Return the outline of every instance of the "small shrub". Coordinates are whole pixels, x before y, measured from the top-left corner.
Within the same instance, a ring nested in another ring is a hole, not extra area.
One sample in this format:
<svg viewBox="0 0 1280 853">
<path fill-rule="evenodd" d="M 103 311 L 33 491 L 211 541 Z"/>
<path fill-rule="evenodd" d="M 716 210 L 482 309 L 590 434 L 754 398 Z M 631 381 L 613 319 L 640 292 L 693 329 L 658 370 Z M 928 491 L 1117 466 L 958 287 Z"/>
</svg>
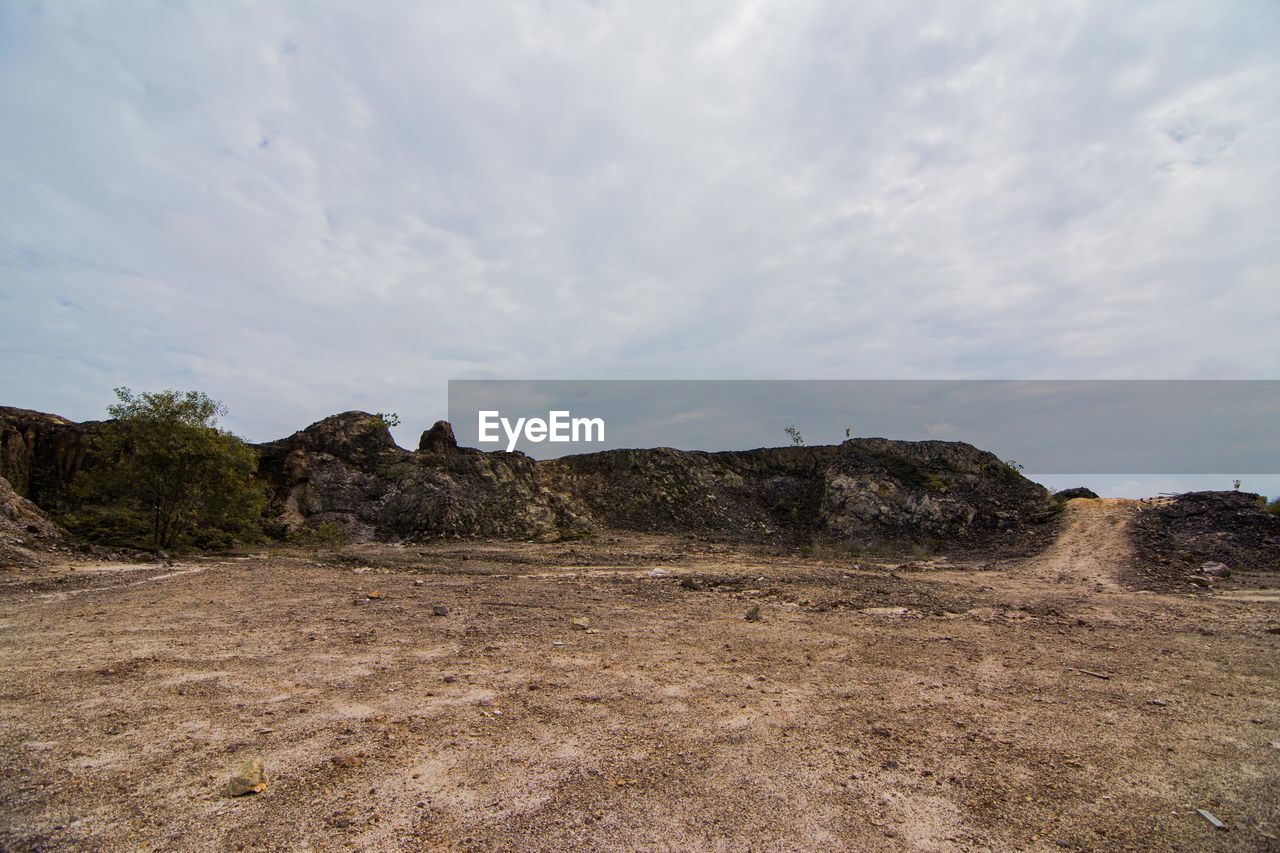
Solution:
<svg viewBox="0 0 1280 853">
<path fill-rule="evenodd" d="M 288 543 L 296 546 L 316 549 L 335 548 L 346 544 L 348 540 L 347 532 L 342 526 L 332 522 L 322 522 L 312 526 L 304 526 L 290 532 L 287 537 Z"/>
</svg>

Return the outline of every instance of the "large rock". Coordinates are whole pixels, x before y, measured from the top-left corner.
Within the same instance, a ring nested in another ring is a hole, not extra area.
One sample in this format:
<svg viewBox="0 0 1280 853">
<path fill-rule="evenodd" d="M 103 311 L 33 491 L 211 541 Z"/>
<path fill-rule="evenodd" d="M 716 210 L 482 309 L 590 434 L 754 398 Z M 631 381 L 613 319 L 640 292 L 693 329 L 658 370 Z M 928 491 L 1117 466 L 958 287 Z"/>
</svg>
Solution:
<svg viewBox="0 0 1280 853">
<path fill-rule="evenodd" d="M 418 452 L 449 451 L 457 448 L 458 444 L 450 422 L 443 420 L 439 420 L 430 429 L 423 432 L 420 438 Z"/>
</svg>

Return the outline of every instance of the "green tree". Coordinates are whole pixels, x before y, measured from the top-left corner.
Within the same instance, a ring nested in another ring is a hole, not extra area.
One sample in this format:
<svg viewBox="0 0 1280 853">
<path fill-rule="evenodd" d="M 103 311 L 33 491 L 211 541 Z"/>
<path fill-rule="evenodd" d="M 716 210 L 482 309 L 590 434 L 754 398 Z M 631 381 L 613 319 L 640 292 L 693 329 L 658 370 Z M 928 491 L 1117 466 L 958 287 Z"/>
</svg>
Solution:
<svg viewBox="0 0 1280 853">
<path fill-rule="evenodd" d="M 93 538 L 115 539 L 118 544 L 136 544 L 141 532 L 150 547 L 167 548 L 183 544 L 224 545 L 235 539 L 257 538 L 266 491 L 256 479 L 257 455 L 243 440 L 217 427 L 217 418 L 226 414 L 225 406 L 199 391 L 142 393 L 116 388 L 117 403 L 107 408 L 111 417 L 94 440 L 92 451 L 95 463 L 78 474 L 71 488 L 71 499 L 79 508 L 67 525 Z"/>
</svg>

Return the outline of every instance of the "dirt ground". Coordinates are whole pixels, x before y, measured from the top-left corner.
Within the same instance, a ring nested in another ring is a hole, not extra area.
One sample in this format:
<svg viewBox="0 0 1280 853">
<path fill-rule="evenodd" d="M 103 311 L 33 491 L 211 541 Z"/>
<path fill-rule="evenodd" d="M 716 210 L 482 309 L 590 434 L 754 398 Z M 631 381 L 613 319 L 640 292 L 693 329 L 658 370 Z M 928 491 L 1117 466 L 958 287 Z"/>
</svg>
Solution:
<svg viewBox="0 0 1280 853">
<path fill-rule="evenodd" d="M 1033 558 L 989 562 L 868 560 L 621 533 L 557 544 L 444 542 L 426 546 L 354 546 L 329 555 L 293 552 L 155 565 L 64 563 L 0 574 L 0 846 L 12 850 L 825 849 L 1280 849 L 1280 599 L 1275 588 L 1159 594 L 1134 588 L 1124 528 L 1135 510 L 1127 501 L 1077 500 L 1068 504 L 1057 542 Z M 224 788 L 235 764 L 260 756 L 271 780 L 263 793 L 231 799 Z M 1206 809 L 1227 826 L 1217 830 L 1196 810 Z"/>
</svg>

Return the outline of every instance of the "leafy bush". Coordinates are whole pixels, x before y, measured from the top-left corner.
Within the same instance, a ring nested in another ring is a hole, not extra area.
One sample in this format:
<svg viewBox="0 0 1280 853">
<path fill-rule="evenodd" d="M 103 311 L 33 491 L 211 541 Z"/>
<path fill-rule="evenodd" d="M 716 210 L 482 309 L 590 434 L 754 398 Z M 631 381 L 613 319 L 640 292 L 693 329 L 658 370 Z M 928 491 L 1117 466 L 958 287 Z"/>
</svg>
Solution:
<svg viewBox="0 0 1280 853">
<path fill-rule="evenodd" d="M 64 497 L 64 524 L 87 538 L 112 544 L 163 549 L 193 545 L 200 547 L 224 547 L 235 541 L 258 540 L 266 492 L 256 478 L 257 454 L 239 438 L 216 427 L 216 419 L 226 411 L 222 404 L 197 391 L 135 394 L 125 387 L 115 390 L 119 402 L 107 408 L 112 418 L 95 436 L 91 449 L 93 464 L 79 472 Z"/>
</svg>

